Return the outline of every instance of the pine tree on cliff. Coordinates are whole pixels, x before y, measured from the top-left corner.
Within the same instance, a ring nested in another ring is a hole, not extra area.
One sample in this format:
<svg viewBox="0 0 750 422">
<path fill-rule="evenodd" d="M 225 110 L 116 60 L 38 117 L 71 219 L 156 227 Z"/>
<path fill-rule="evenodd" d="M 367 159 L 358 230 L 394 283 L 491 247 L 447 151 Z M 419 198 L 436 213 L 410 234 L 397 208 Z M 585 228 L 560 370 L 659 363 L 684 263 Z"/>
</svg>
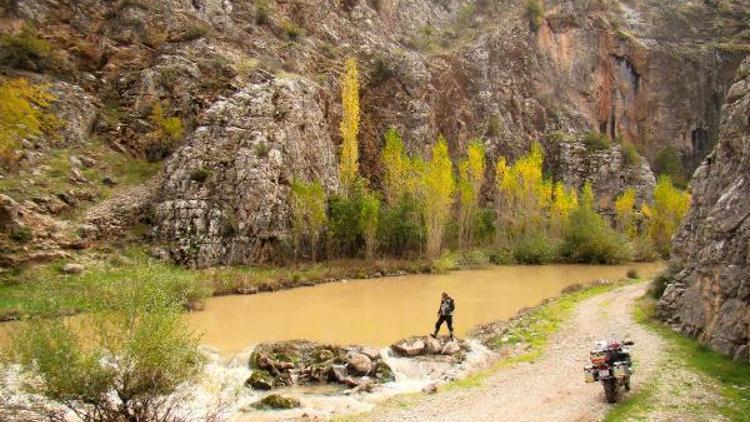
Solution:
<svg viewBox="0 0 750 422">
<path fill-rule="evenodd" d="M 359 79 L 356 59 L 352 58 L 348 58 L 345 63 L 345 71 L 344 78 L 342 82 L 342 118 L 340 126 L 340 130 L 342 137 L 342 145 L 339 169 L 339 175 L 342 189 L 345 194 L 350 192 L 358 175 L 358 149 L 359 117 L 360 112 L 359 99 Z"/>
</svg>

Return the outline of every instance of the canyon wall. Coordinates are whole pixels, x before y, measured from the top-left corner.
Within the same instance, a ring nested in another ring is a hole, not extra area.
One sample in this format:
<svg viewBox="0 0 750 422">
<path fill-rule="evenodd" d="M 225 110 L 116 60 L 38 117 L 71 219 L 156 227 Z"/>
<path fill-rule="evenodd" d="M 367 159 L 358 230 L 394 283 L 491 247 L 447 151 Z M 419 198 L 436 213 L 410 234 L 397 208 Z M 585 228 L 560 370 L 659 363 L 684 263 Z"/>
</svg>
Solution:
<svg viewBox="0 0 750 422">
<path fill-rule="evenodd" d="M 142 0 L 104 1 L 10 0 L 0 5 L 0 32 L 15 35 L 30 27 L 59 50 L 55 68 L 1 69 L 6 76 L 25 75 L 38 82 L 63 82 L 72 88 L 60 92 L 67 109 L 87 111 L 70 120 L 80 134 L 75 141 L 102 140 L 119 153 L 166 162 L 160 174 L 148 186 L 150 193 L 123 222 L 103 221 L 102 216 L 121 214 L 98 207 L 81 232 L 96 233 L 96 226 L 119 227 L 141 223 L 149 226 L 147 240 L 162 246 L 160 255 L 193 266 L 257 262 L 273 258 L 273 247 L 288 234 L 287 194 L 291 179 L 319 179 L 330 189 L 335 188 L 340 116 L 339 82 L 345 57 L 355 56 L 360 64 L 362 116 L 360 142 L 361 171 L 377 189 L 381 176 L 379 157 L 386 128 L 397 127 L 410 153 L 425 155 L 439 134 L 446 135 L 452 157 L 460 157 L 470 139 L 482 138 L 491 161 L 502 155 L 512 159 L 527 151 L 532 140 L 542 141 L 551 176 L 579 187 L 588 179 L 600 197 L 614 199 L 626 186 L 637 186 L 642 201 L 650 198 L 655 178 L 648 164 L 667 146 L 675 147 L 686 168 L 693 169 L 715 144 L 721 100 L 744 49 L 736 40 L 748 40 L 746 1 L 710 2 L 654 1 L 546 1 L 538 29 L 532 25 L 524 1 L 497 2 L 454 0 L 288 0 L 266 1 L 197 0 Z M 172 145 L 151 142 L 154 126 L 150 116 L 156 101 L 185 123 L 185 140 Z M 25 165 L 15 177 L 34 177 L 34 165 L 55 149 L 42 142 L 25 151 Z M 616 144 L 604 152 L 588 151 L 581 139 L 590 131 L 606 133 Z M 621 144 L 633 143 L 643 157 L 630 164 L 622 159 Z M 488 171 L 485 198 L 492 198 L 491 175 Z M 10 245 L 11 254 L 29 254 Z"/>
<path fill-rule="evenodd" d="M 673 242 L 670 266 L 675 274 L 658 304 L 658 315 L 674 328 L 688 335 L 697 337 L 701 342 L 737 360 L 748 362 L 750 341 L 750 70 L 750 57 L 740 66 L 737 79 L 729 90 L 724 103 L 718 142 L 714 150 L 696 171 L 692 183 L 693 203 Z"/>
</svg>

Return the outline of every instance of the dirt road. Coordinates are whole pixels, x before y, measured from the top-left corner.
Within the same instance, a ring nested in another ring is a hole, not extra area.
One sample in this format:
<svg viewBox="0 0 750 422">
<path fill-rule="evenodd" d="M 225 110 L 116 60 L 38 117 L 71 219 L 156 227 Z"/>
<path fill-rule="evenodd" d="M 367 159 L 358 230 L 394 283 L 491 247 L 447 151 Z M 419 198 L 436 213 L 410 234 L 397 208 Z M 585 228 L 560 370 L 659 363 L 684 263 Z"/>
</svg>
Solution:
<svg viewBox="0 0 750 422">
<path fill-rule="evenodd" d="M 525 363 L 493 373 L 477 388 L 451 390 L 426 396 L 407 409 L 386 408 L 367 415 L 370 420 L 403 422 L 432 420 L 443 421 L 600 421 L 611 407 L 604 398 L 602 386 L 598 383 L 586 384 L 583 380 L 582 367 L 588 363 L 588 354 L 594 342 L 601 339 L 631 339 L 637 344 L 632 348 L 635 361 L 632 394 L 638 390 L 655 372 L 665 350 L 664 340 L 637 324 L 631 314 L 634 301 L 645 293 L 648 284 L 642 283 L 599 295 L 581 302 L 559 332 L 552 336 L 549 347 L 535 363 Z"/>
</svg>

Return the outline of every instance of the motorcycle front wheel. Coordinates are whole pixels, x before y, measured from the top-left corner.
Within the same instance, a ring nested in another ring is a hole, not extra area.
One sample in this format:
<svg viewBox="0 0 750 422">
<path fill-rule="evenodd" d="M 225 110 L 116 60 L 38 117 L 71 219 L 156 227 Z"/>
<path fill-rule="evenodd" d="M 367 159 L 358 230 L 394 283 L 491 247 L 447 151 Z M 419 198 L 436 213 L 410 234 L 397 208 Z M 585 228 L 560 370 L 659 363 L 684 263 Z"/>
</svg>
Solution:
<svg viewBox="0 0 750 422">
<path fill-rule="evenodd" d="M 606 398 L 608 403 L 616 403 L 617 389 L 615 379 L 612 378 L 604 380 L 602 383 L 604 388 Z"/>
</svg>

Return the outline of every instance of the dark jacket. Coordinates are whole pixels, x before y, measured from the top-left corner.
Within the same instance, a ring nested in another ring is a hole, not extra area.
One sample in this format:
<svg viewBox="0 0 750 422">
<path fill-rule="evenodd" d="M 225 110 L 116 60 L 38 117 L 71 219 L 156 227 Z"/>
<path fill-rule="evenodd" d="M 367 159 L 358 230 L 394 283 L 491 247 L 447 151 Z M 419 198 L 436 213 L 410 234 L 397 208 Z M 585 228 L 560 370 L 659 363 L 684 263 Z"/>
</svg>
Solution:
<svg viewBox="0 0 750 422">
<path fill-rule="evenodd" d="M 455 303 L 453 299 L 449 297 L 448 297 L 444 299 L 441 299 L 441 303 L 439 309 L 439 314 L 443 316 L 447 316 L 452 315 L 453 312 L 455 308 Z"/>
</svg>

